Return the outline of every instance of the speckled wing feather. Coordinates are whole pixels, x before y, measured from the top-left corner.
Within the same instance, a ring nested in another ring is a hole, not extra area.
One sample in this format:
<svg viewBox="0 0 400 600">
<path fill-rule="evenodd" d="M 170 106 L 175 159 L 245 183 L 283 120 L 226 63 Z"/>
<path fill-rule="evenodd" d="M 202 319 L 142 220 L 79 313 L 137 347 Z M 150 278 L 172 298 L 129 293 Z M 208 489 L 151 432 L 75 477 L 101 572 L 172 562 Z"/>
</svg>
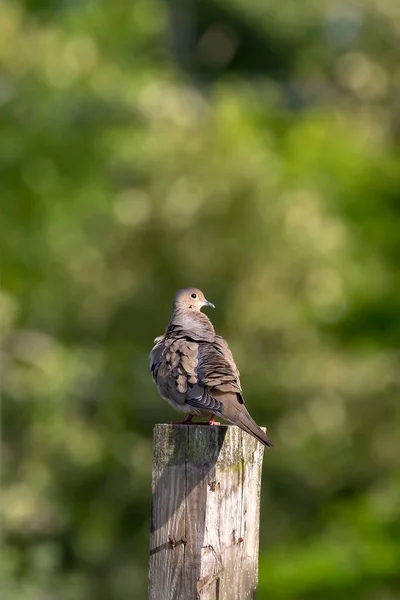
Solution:
<svg viewBox="0 0 400 600">
<path fill-rule="evenodd" d="M 153 378 L 162 396 L 176 409 L 200 414 L 199 411 L 191 411 L 191 407 L 186 403 L 192 393 L 198 394 L 198 378 L 197 373 L 199 346 L 198 342 L 186 338 L 181 333 L 176 335 L 169 334 L 156 339 L 156 344 L 153 349 L 150 356 L 150 367 Z"/>
</svg>

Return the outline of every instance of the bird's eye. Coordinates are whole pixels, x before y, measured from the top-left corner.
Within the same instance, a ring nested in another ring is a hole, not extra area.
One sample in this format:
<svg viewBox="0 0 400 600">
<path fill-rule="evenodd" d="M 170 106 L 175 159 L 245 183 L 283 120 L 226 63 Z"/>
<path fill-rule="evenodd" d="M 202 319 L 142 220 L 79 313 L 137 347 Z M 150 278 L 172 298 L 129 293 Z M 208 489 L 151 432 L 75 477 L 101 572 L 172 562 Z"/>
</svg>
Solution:
<svg viewBox="0 0 400 600">
<path fill-rule="evenodd" d="M 197 298 L 197 294 L 193 293 L 192 292 L 191 296 L 194 300 L 195 299 Z"/>
</svg>

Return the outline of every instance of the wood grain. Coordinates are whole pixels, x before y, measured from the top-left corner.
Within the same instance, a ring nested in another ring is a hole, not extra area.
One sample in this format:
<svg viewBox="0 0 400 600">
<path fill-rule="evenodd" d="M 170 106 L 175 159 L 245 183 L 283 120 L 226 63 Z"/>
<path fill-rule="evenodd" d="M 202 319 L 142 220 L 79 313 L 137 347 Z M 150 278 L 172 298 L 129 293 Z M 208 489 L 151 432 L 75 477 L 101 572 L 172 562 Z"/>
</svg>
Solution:
<svg viewBox="0 0 400 600">
<path fill-rule="evenodd" d="M 257 584 L 259 533 L 259 516 L 263 446 L 249 435 L 233 426 L 169 425 L 156 425 L 154 432 L 153 480 L 152 499 L 149 580 L 149 600 L 253 600 Z"/>
</svg>

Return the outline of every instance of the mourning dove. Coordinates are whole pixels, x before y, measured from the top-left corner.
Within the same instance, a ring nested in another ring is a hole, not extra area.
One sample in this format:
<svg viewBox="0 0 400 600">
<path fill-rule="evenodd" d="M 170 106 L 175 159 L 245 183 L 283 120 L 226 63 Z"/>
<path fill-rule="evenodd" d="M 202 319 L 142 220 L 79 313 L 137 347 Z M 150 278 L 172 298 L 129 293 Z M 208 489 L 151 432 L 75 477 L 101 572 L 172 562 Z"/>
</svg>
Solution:
<svg viewBox="0 0 400 600">
<path fill-rule="evenodd" d="M 266 446 L 272 446 L 272 442 L 250 416 L 245 406 L 238 371 L 228 344 L 221 336 L 217 335 L 209 318 L 201 312 L 203 306 L 214 306 L 198 288 L 187 288 L 177 292 L 174 298 L 172 316 L 164 335 L 154 339 L 155 344 L 150 355 L 150 368 L 153 379 L 162 397 L 167 400 L 172 407 L 187 414 L 186 419 L 181 423 L 189 423 L 194 416 L 205 416 L 209 418 L 208 425 L 217 424 L 214 420 L 216 415 L 237 426 L 253 436 Z"/>
</svg>

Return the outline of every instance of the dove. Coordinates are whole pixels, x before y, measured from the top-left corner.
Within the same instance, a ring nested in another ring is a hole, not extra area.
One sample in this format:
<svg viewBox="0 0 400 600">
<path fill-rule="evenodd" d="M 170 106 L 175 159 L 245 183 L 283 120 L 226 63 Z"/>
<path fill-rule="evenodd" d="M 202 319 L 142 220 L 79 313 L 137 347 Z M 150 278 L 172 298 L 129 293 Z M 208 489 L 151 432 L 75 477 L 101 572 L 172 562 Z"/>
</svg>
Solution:
<svg viewBox="0 0 400 600">
<path fill-rule="evenodd" d="M 187 414 L 185 420 L 179 423 L 189 424 L 194 416 L 208 418 L 207 425 L 220 425 L 215 420 L 216 415 L 239 427 L 265 445 L 269 447 L 273 445 L 267 436 L 251 417 L 246 407 L 240 382 L 239 372 L 228 344 L 225 339 L 215 333 L 214 327 L 207 315 L 201 312 L 202 308 L 207 306 L 215 308 L 213 304 L 206 299 L 202 291 L 196 288 L 187 288 L 177 292 L 174 297 L 171 319 L 164 334 L 154 340 L 155 344 L 150 354 L 150 368 L 151 374 L 160 394 L 175 409 Z"/>
</svg>

